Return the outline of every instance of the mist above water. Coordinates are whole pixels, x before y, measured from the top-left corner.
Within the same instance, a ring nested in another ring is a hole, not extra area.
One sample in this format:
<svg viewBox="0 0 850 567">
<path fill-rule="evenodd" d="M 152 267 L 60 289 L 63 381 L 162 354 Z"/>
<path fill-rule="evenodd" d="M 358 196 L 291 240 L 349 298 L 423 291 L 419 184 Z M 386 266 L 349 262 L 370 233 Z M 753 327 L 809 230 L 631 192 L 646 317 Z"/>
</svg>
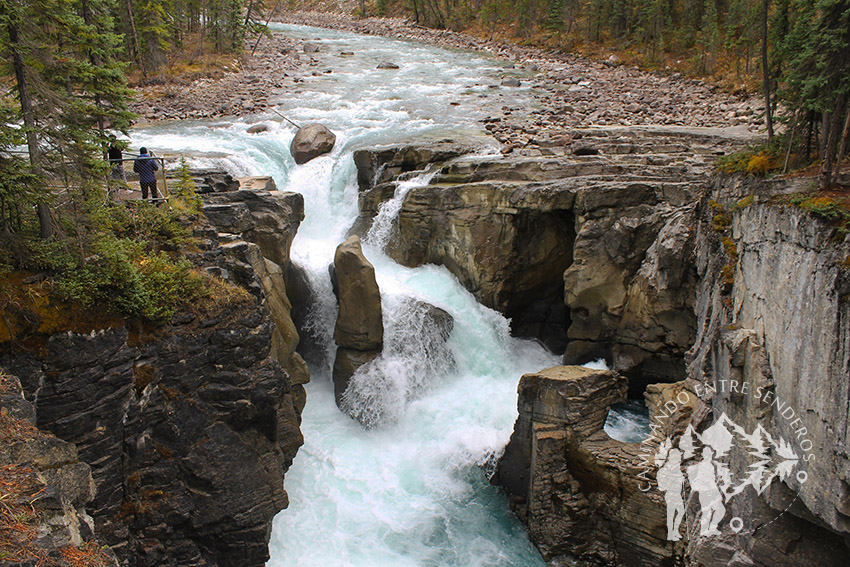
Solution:
<svg viewBox="0 0 850 567">
<path fill-rule="evenodd" d="M 281 98 L 277 110 L 298 123 L 321 121 L 338 136 L 333 152 L 297 167 L 287 151 L 295 129 L 272 113 L 229 120 L 182 122 L 137 129 L 132 136 L 132 145 L 145 145 L 161 154 L 187 154 L 191 166 L 225 169 L 235 176 L 272 175 L 279 189 L 304 195 L 306 216 L 292 247 L 292 261 L 304 268 L 315 297 L 308 329 L 301 329 L 327 353 L 328 364 L 312 368 L 302 426 L 305 442 L 285 479 L 291 506 L 276 517 L 270 544 L 270 567 L 545 566 L 499 490 L 487 480 L 511 433 L 516 416 L 516 388 L 520 375 L 559 364 L 559 358 L 533 342 L 511 338 L 507 319 L 478 303 L 445 268 L 430 265 L 412 269 L 397 265 L 383 253 L 407 190 L 430 181 L 426 174 L 400 184 L 393 199 L 385 203 L 364 243 L 364 253 L 374 265 L 381 290 L 386 343 L 382 357 L 358 371 L 344 400 L 348 410 L 371 426 L 366 428 L 336 408 L 330 376 L 336 306 L 327 271 L 335 250 L 357 216 L 357 183 L 352 154 L 357 149 L 402 141 L 453 139 L 479 145 L 482 152 L 494 151 L 478 121 L 504 104 L 533 106 L 531 92 L 526 89 L 491 89 L 507 75 L 518 74 L 504 63 L 475 53 L 447 50 L 415 43 L 305 27 L 277 25 L 274 29 L 319 45 L 314 76 L 307 76 L 294 92 Z M 426 303 L 443 309 L 455 320 L 450 334 L 422 318 Z M 247 128 L 262 121 L 271 128 L 261 134 L 247 134 Z M 383 59 L 399 63 L 399 70 L 376 70 Z M 341 50 L 354 52 L 354 56 L 339 57 Z"/>
</svg>

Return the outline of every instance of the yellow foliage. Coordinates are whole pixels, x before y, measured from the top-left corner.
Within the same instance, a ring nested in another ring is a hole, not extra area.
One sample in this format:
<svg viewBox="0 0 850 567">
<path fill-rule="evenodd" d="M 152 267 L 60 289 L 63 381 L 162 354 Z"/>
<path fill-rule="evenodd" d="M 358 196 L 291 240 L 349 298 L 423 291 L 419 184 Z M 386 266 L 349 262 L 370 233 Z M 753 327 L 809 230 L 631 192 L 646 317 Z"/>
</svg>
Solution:
<svg viewBox="0 0 850 567">
<path fill-rule="evenodd" d="M 759 153 L 751 157 L 748 162 L 746 168 L 747 173 L 754 175 L 765 175 L 771 169 L 772 165 L 771 157 L 763 153 Z"/>
</svg>

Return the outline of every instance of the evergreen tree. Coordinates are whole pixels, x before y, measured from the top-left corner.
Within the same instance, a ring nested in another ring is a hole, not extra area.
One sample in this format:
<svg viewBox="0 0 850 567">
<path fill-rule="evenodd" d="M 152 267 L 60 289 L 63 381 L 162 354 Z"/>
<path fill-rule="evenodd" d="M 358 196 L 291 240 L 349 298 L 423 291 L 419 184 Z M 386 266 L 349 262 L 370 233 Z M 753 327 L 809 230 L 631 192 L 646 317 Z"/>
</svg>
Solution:
<svg viewBox="0 0 850 567">
<path fill-rule="evenodd" d="M 167 54 L 170 48 L 171 31 L 167 25 L 169 4 L 167 0 L 134 0 L 133 11 L 135 15 L 135 23 L 138 33 L 142 58 L 148 71 L 155 71 L 166 63 Z"/>
<path fill-rule="evenodd" d="M 784 77 L 785 81 L 784 99 L 792 110 L 808 114 L 812 120 L 819 116 L 821 121 L 821 135 L 820 152 L 822 161 L 821 185 L 825 187 L 831 184 L 840 158 L 841 140 L 846 137 L 850 112 L 850 72 L 850 0 L 797 0 L 790 5 L 791 16 L 790 32 L 781 47 L 781 53 L 788 57 L 788 70 Z"/>
<path fill-rule="evenodd" d="M 49 206 L 57 186 L 75 191 L 89 187 L 97 175 L 106 171 L 107 166 L 101 155 L 106 139 L 106 128 L 127 129 L 132 115 L 126 111 L 127 88 L 124 84 L 122 65 L 117 61 L 119 38 L 112 32 L 110 19 L 97 13 L 101 6 L 91 4 L 101 0 L 0 0 L 3 9 L 0 30 L 9 40 L 0 43 L 0 60 L 6 73 L 14 78 L 14 91 L 17 104 L 5 118 L 0 139 L 14 139 L 9 133 L 19 128 L 26 141 L 29 163 L 28 177 L 22 177 L 30 186 L 29 192 L 37 206 L 41 237 L 46 238 L 52 236 L 53 226 Z"/>
</svg>

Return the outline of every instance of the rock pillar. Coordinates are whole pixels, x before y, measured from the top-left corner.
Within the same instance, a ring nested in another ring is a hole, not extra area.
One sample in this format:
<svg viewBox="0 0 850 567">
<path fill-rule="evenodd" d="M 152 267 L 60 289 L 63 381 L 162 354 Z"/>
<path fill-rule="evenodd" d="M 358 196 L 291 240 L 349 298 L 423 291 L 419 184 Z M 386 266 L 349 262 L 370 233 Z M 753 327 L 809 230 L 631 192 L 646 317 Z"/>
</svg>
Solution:
<svg viewBox="0 0 850 567">
<path fill-rule="evenodd" d="M 529 536 L 546 560 L 556 564 L 650 566 L 670 564 L 677 549 L 666 537 L 664 502 L 658 491 L 642 491 L 639 475 L 644 458 L 642 445 L 624 443 L 611 439 L 603 430 L 610 405 L 626 400 L 627 380 L 615 372 L 572 366 L 561 366 L 522 376 L 518 390 L 519 414 L 512 437 L 498 466 L 496 478 L 506 489 L 513 509 L 528 528 Z"/>
<path fill-rule="evenodd" d="M 352 235 L 336 249 L 332 271 L 339 307 L 339 312 L 334 332 L 334 339 L 338 347 L 333 372 L 336 400 L 338 405 L 351 377 L 359 367 L 370 362 L 380 354 L 383 344 L 383 325 L 380 292 L 376 280 L 374 267 L 363 255 L 360 238 Z"/>
</svg>

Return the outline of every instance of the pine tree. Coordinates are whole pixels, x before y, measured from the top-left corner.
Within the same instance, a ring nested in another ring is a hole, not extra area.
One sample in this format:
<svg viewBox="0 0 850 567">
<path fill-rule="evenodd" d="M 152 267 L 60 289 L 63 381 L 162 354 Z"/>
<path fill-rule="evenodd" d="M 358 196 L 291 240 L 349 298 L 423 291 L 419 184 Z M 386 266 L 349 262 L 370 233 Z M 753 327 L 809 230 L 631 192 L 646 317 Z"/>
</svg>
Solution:
<svg viewBox="0 0 850 567">
<path fill-rule="evenodd" d="M 850 0 L 798 0 L 790 5 L 793 16 L 790 32 L 782 47 L 783 52 L 789 56 L 788 70 L 785 76 L 785 101 L 794 110 L 821 117 L 821 186 L 826 187 L 831 184 L 840 158 L 841 141 L 847 134 L 848 115 L 850 111 L 850 58 Z"/>
<path fill-rule="evenodd" d="M 140 42 L 141 56 L 148 71 L 155 71 L 165 64 L 170 47 L 171 31 L 167 25 L 169 9 L 168 0 L 134 0 L 133 11 L 135 15 L 135 23 L 138 33 Z"/>
<path fill-rule="evenodd" d="M 7 132 L 21 125 L 28 149 L 29 177 L 22 177 L 30 186 L 30 190 L 20 192 L 35 196 L 41 235 L 45 239 L 52 235 L 53 227 L 49 205 L 55 192 L 51 186 L 59 185 L 75 191 L 92 185 L 97 175 L 106 171 L 107 166 L 101 155 L 106 139 L 106 128 L 127 129 L 132 115 L 126 111 L 127 90 L 123 78 L 123 67 L 117 60 L 120 39 L 111 31 L 111 20 L 96 13 L 102 6 L 91 4 L 102 0 L 0 0 L 3 9 L 0 30 L 8 40 L 0 43 L 0 60 L 10 76 L 14 77 L 14 90 L 17 102 L 10 120 L 4 121 L 3 130 Z"/>
</svg>

